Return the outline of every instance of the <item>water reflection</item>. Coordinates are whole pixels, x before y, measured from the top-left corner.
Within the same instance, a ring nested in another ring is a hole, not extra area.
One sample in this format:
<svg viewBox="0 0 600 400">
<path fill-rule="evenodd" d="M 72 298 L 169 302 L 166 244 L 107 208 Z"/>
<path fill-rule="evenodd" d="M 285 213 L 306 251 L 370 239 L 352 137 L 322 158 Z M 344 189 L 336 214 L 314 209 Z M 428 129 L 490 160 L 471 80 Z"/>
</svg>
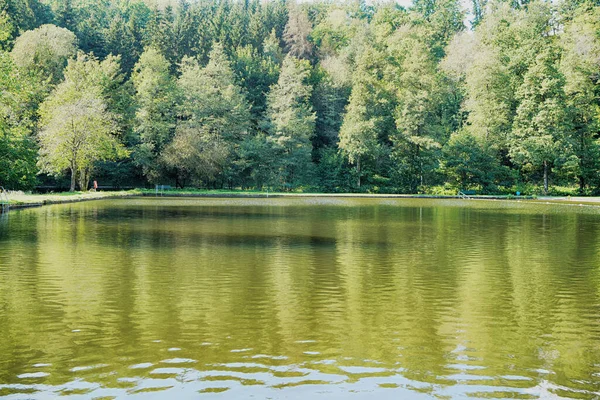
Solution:
<svg viewBox="0 0 600 400">
<path fill-rule="evenodd" d="M 599 214 L 594 208 L 479 202 L 314 199 L 182 200 L 127 199 L 57 206 L 11 213 L 0 225 L 0 395 L 35 398 L 58 394 L 88 398 L 135 395 L 147 398 L 235 397 L 340 398 L 481 398 L 598 397 L 600 378 Z"/>
</svg>

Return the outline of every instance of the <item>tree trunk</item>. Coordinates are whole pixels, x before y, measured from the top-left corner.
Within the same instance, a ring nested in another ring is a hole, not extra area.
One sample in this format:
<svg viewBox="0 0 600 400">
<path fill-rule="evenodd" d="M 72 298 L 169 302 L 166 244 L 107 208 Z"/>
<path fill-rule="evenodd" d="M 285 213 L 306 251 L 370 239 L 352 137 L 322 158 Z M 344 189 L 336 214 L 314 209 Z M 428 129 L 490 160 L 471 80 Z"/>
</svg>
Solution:
<svg viewBox="0 0 600 400">
<path fill-rule="evenodd" d="M 548 162 L 546 161 L 544 161 L 544 194 L 547 195 L 548 193 Z"/>
<path fill-rule="evenodd" d="M 74 192 L 75 191 L 76 179 L 76 172 L 75 168 L 71 167 L 71 179 L 70 188 L 70 192 Z"/>
<path fill-rule="evenodd" d="M 358 156 L 357 159 L 357 176 L 358 174 L 357 181 L 357 185 L 360 190 L 361 184 L 361 171 L 360 160 L 360 156 Z"/>
<path fill-rule="evenodd" d="M 422 188 L 424 184 L 423 169 L 423 164 L 420 153 L 420 145 L 417 145 L 417 156 L 419 164 L 419 174 L 420 184 L 421 188 Z"/>
<path fill-rule="evenodd" d="M 79 186 L 81 191 L 87 191 L 89 182 L 89 177 L 90 173 L 89 169 L 85 168 L 79 171 Z"/>
</svg>

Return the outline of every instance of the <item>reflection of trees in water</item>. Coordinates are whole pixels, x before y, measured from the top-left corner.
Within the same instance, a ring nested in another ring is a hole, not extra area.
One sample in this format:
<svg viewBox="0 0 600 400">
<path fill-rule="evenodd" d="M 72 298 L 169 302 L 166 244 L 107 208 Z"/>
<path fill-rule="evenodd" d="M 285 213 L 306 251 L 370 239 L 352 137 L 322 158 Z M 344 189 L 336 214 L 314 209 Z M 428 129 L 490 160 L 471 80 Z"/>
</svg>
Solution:
<svg viewBox="0 0 600 400">
<path fill-rule="evenodd" d="M 9 215 L 8 211 L 2 212 L 4 211 L 0 210 L 0 239 L 8 235 L 8 230 L 7 232 Z"/>
<path fill-rule="evenodd" d="M 51 363 L 49 384 L 58 384 L 73 378 L 72 367 L 109 363 L 109 368 L 76 373 L 111 386 L 122 376 L 149 376 L 150 370 L 129 370 L 134 363 L 155 363 L 175 358 L 196 360 L 191 368 L 208 371 L 223 363 L 223 370 L 232 371 L 232 363 L 255 363 L 255 367 L 238 367 L 249 373 L 275 374 L 269 368 L 295 366 L 356 379 L 362 375 L 348 373 L 339 366 L 379 367 L 418 382 L 453 385 L 460 378 L 486 386 L 535 386 L 543 379 L 577 389 L 596 390 L 592 365 L 599 360 L 597 318 L 600 313 L 598 251 L 599 227 L 593 216 L 578 214 L 522 214 L 495 210 L 442 207 L 295 207 L 283 212 L 279 209 L 210 208 L 201 213 L 180 210 L 104 208 L 89 204 L 43 209 L 10 222 L 15 233 L 1 252 L 13 257 L 0 259 L 0 354 L 11 356 L 0 363 L 0 382 L 13 382 L 35 362 Z M 513 383 L 502 377 L 509 375 L 532 378 Z M 536 370 L 555 372 L 544 377 Z M 391 374 L 374 372 L 367 376 Z"/>
</svg>

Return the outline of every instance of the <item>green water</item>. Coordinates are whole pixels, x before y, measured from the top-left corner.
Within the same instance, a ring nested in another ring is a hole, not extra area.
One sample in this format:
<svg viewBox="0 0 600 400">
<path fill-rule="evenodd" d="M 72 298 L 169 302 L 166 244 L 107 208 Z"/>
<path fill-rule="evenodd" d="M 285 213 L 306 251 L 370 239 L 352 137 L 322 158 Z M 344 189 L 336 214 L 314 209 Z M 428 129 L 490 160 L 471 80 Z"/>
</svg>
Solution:
<svg viewBox="0 0 600 400">
<path fill-rule="evenodd" d="M 546 398 L 600 398 L 600 208 L 487 201 L 304 199 L 164 199 L 136 198 L 51 206 L 0 214 L 0 397 L 20 399 L 76 398 L 236 398 L 315 399 Z"/>
</svg>

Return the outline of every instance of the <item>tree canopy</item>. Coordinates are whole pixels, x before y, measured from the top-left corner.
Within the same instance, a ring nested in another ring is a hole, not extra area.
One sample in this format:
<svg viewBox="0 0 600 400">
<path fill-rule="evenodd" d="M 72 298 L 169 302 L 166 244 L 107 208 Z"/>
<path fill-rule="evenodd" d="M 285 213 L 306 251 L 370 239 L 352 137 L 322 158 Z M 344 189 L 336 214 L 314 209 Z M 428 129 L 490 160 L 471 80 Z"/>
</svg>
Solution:
<svg viewBox="0 0 600 400">
<path fill-rule="evenodd" d="M 600 7 L 595 1 L 473 1 L 468 9 L 459 0 L 416 0 L 407 8 L 394 3 L 265 1 L 211 0 L 168 2 L 159 6 L 143 0 L 100 2 L 89 0 L 0 0 L 0 185 L 31 190 L 37 183 L 64 186 L 63 176 L 71 175 L 70 188 L 86 188 L 90 176 L 114 185 L 139 186 L 161 184 L 184 186 L 326 191 L 411 192 L 459 191 L 548 193 L 569 186 L 584 194 L 600 192 Z"/>
</svg>

